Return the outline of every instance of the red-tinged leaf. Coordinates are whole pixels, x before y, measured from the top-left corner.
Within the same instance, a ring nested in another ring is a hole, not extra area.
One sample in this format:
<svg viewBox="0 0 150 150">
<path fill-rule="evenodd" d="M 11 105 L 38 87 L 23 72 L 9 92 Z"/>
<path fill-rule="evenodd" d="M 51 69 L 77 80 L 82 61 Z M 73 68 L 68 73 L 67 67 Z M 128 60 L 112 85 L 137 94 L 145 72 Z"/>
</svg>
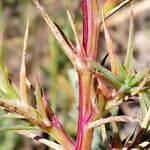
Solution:
<svg viewBox="0 0 150 150">
<path fill-rule="evenodd" d="M 108 99 L 112 98 L 112 92 L 106 85 L 101 74 L 98 73 L 94 76 L 96 76 L 98 83 L 98 87 L 101 91 L 104 96 Z"/>
<path fill-rule="evenodd" d="M 102 12 L 102 17 L 103 21 L 104 31 L 106 43 L 106 45 L 109 55 L 111 67 L 112 72 L 116 74 L 117 74 L 116 64 L 115 59 L 116 55 L 115 57 L 115 48 L 113 47 L 115 47 L 109 33 L 107 29 L 104 17 L 103 10 Z"/>
<path fill-rule="evenodd" d="M 54 120 L 56 120 L 54 116 L 54 114 L 52 110 L 49 106 L 48 101 L 47 101 L 43 90 L 40 85 L 38 77 L 37 78 L 36 88 L 35 92 L 37 105 L 37 109 L 40 114 L 42 117 L 42 119 L 46 121 L 47 120 L 48 120 L 52 123 L 54 124 L 56 121 Z"/>
<path fill-rule="evenodd" d="M 27 105 L 29 104 L 28 99 L 27 91 L 26 82 L 26 72 L 25 59 L 27 44 L 28 35 L 29 29 L 29 19 L 28 21 L 25 34 L 24 41 L 23 51 L 22 56 L 22 60 L 20 72 L 20 96 L 22 101 Z"/>
<path fill-rule="evenodd" d="M 56 124 L 56 118 L 54 117 L 54 113 L 50 107 L 49 106 L 48 101 L 47 101 L 43 90 L 42 96 L 42 100 L 45 108 L 45 112 L 47 116 L 47 118 L 50 122 L 54 124 L 55 122 Z"/>
</svg>

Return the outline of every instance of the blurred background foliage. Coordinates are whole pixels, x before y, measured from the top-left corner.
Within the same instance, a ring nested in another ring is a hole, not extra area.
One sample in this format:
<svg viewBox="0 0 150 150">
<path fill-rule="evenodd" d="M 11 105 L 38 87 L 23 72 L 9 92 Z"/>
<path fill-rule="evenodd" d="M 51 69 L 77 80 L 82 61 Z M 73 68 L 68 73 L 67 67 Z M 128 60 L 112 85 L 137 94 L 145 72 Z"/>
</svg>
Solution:
<svg viewBox="0 0 150 150">
<path fill-rule="evenodd" d="M 53 109 L 56 113 L 69 134 L 74 138 L 76 134 L 77 114 L 77 101 L 78 97 L 77 76 L 72 66 L 49 30 L 46 24 L 43 20 L 30 0 L 0 0 L 0 31 L 4 30 L 4 40 L 3 44 L 5 63 L 8 68 L 12 80 L 18 85 L 19 83 L 19 73 L 23 43 L 23 37 L 27 20 L 30 17 L 30 28 L 27 52 L 26 64 L 27 66 L 27 75 L 32 84 L 35 85 L 36 79 L 36 75 L 38 76 Z M 135 14 L 135 46 L 134 63 L 135 69 L 139 70 L 144 67 L 150 67 L 150 61 L 149 57 L 150 49 L 150 0 L 134 0 Z M 80 0 L 66 0 L 64 4 L 64 0 L 39 0 L 46 9 L 55 22 L 57 22 L 63 29 L 69 38 L 74 42 L 73 34 L 67 18 L 65 7 L 65 3 L 70 9 L 76 24 L 79 36 L 82 37 L 82 29 Z M 115 15 L 107 21 L 111 35 L 115 43 L 117 52 L 120 57 L 124 56 L 127 43 L 129 19 L 129 5 L 125 8 L 120 10 L 119 13 L 123 13 L 122 17 L 117 14 Z M 48 149 L 47 147 L 42 145 L 27 138 L 21 136 L 11 131 L 0 132 L 0 150 L 44 150 Z M 139 116 L 140 112 L 138 103 L 128 103 L 122 105 L 116 113 L 127 114 L 134 117 Z M 99 56 L 101 60 L 106 55 L 106 51 L 103 33 L 101 30 L 101 35 L 99 47 Z M 105 149 L 103 144 L 100 149 L 100 130 L 94 133 L 93 150 Z M 122 138 L 132 132 L 137 125 L 131 124 L 125 124 L 121 126 L 122 130 Z M 5 125 L 7 126 L 19 123 L 15 120 L 5 119 L 6 120 L 0 118 L 0 126 Z M 46 139 L 50 137 L 42 133 L 38 133 L 43 135 Z M 146 4 L 142 5 L 143 1 Z"/>
</svg>

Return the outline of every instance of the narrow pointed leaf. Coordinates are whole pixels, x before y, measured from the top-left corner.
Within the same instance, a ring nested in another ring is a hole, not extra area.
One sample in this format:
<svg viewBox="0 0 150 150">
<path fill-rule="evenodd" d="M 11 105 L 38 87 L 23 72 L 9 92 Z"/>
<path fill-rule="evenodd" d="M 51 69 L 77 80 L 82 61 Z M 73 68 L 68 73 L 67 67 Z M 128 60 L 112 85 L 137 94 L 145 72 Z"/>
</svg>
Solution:
<svg viewBox="0 0 150 150">
<path fill-rule="evenodd" d="M 24 102 L 27 106 L 29 102 L 28 101 L 27 89 L 26 84 L 26 73 L 25 58 L 27 46 L 27 42 L 29 29 L 29 19 L 27 23 L 26 30 L 24 39 L 24 43 L 22 56 L 22 60 L 20 72 L 20 90 L 21 100 L 24 101 Z"/>
<path fill-rule="evenodd" d="M 102 17 L 104 29 L 105 38 L 106 42 L 106 45 L 109 55 L 111 67 L 112 72 L 116 74 L 117 72 L 115 58 L 116 58 L 115 53 L 115 48 L 113 42 L 107 29 L 104 17 L 104 14 L 102 10 Z"/>
<path fill-rule="evenodd" d="M 120 88 L 122 85 L 118 78 L 117 77 L 117 76 L 107 69 L 102 66 L 98 63 L 94 62 L 91 62 L 91 65 L 96 69 L 99 71 L 101 72 L 99 73 L 102 73 L 107 79 L 111 81 L 116 88 Z"/>
<path fill-rule="evenodd" d="M 140 92 L 143 88 L 145 85 L 148 78 L 149 74 L 147 74 L 138 86 L 139 87 L 134 88 L 133 92 L 132 89 L 129 91 L 132 91 L 131 95 L 133 96 L 139 93 L 140 93 Z"/>
<path fill-rule="evenodd" d="M 134 44 L 134 22 L 133 15 L 133 11 L 131 11 L 130 20 L 129 35 L 128 41 L 127 52 L 124 65 L 127 71 L 130 72 L 132 68 L 133 58 Z"/>
<path fill-rule="evenodd" d="M 72 29 L 74 34 L 77 47 L 77 51 L 79 54 L 83 53 L 84 48 L 83 50 L 81 47 L 81 44 L 78 37 L 76 27 L 73 20 L 70 12 L 68 8 L 67 9 L 67 13 Z M 85 51 L 84 51 L 84 55 L 85 55 Z"/>
<path fill-rule="evenodd" d="M 116 59 L 116 66 L 118 78 L 120 79 L 120 81 L 124 82 L 126 80 L 127 76 L 127 74 L 124 67 L 121 63 L 121 62 L 117 56 Z"/>
<path fill-rule="evenodd" d="M 54 116 L 54 114 L 52 110 L 49 106 L 48 102 L 45 96 L 45 95 L 43 90 L 42 99 L 45 106 L 45 112 L 48 119 L 51 123 L 55 123 L 56 122 L 55 118 L 56 119 Z"/>
<path fill-rule="evenodd" d="M 132 79 L 130 83 L 130 87 L 132 87 L 139 83 L 148 73 L 149 75 L 149 70 L 142 70 L 141 72 L 137 73 L 133 79 Z"/>
<path fill-rule="evenodd" d="M 47 101 L 43 90 L 40 86 L 38 78 L 37 77 L 37 82 L 35 94 L 36 96 L 37 105 L 37 109 L 40 114 L 40 115 L 45 121 L 48 120 L 52 123 L 53 123 L 54 114 L 52 110 L 49 106 L 48 101 Z"/>
</svg>

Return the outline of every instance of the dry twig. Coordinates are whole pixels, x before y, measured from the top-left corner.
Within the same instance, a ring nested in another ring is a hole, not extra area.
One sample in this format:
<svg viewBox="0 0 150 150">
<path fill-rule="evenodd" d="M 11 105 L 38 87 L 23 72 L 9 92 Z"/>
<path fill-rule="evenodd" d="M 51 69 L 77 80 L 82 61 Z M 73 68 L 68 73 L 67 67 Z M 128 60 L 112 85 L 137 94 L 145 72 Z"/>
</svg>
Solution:
<svg viewBox="0 0 150 150">
<path fill-rule="evenodd" d="M 94 121 L 90 123 L 89 122 L 88 128 L 95 128 L 104 124 L 112 122 L 138 122 L 139 120 L 138 119 L 127 116 L 112 116 L 112 117 L 101 119 Z"/>
</svg>

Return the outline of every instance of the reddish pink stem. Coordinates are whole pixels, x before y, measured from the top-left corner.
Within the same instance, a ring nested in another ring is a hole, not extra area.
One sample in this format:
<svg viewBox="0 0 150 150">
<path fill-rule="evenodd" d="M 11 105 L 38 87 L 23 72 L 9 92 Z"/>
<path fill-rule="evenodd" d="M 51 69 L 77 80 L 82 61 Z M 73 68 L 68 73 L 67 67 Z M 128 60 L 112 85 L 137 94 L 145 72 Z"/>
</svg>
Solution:
<svg viewBox="0 0 150 150">
<path fill-rule="evenodd" d="M 88 9 L 87 4 L 87 0 L 83 0 L 82 2 L 82 6 L 83 20 L 83 46 L 85 49 L 86 50 L 87 50 L 88 36 L 88 32 L 89 34 L 88 29 L 88 12 L 87 7 Z"/>
<path fill-rule="evenodd" d="M 97 54 L 97 50 L 99 34 L 100 17 L 98 16 L 99 14 L 98 15 L 99 9 L 98 11 L 97 1 L 95 0 L 82 0 L 82 7 L 83 23 L 83 46 L 85 50 L 87 57 L 88 58 L 96 60 Z"/>
<path fill-rule="evenodd" d="M 92 81 L 92 76 L 87 70 L 83 70 L 78 72 L 79 82 L 79 115 L 78 124 L 77 139 L 75 147 L 75 150 L 84 150 L 86 147 L 86 150 L 90 149 L 92 140 L 93 132 L 93 130 L 90 130 L 86 128 L 86 126 L 89 122 L 91 118 L 92 114 L 92 106 L 91 102 L 92 86 L 93 86 Z"/>
</svg>

